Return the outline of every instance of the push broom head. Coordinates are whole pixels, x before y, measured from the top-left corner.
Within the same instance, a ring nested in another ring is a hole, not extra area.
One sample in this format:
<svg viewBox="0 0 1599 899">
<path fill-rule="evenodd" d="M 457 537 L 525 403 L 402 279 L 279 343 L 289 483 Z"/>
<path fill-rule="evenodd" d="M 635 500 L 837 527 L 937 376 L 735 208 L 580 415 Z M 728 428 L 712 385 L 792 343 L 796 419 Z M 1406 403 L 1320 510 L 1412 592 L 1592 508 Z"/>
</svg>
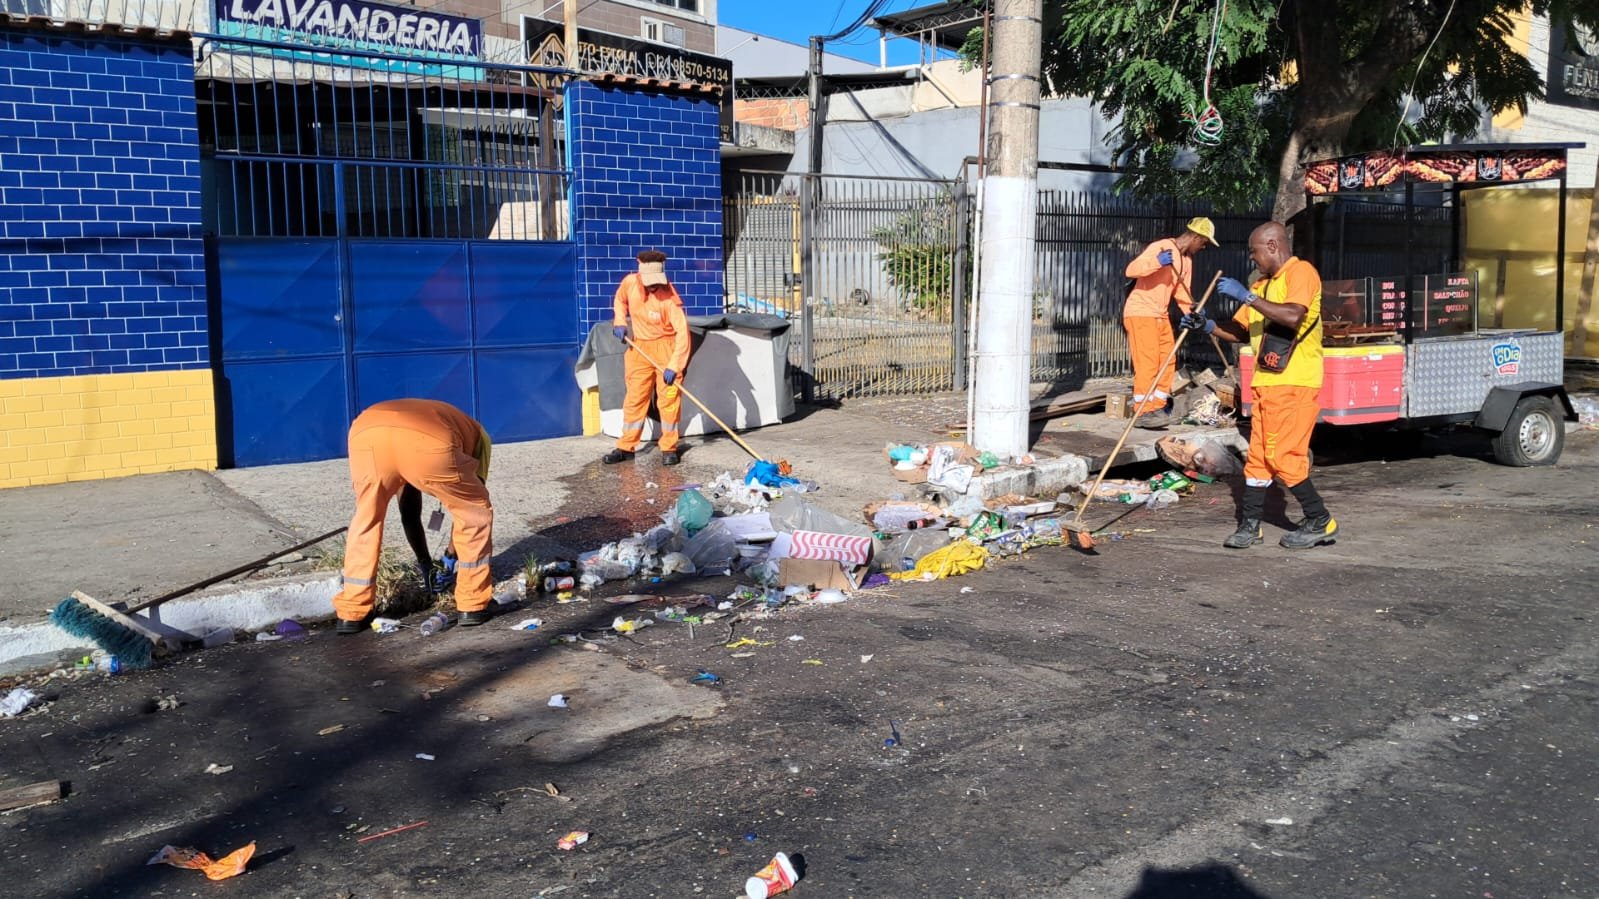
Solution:
<svg viewBox="0 0 1599 899">
<path fill-rule="evenodd" d="M 143 669 L 150 667 L 153 661 L 153 644 L 148 638 L 90 608 L 76 599 L 69 597 L 61 601 L 50 614 L 51 622 L 69 634 L 90 640 L 110 655 L 115 656 L 124 668 Z"/>
</svg>

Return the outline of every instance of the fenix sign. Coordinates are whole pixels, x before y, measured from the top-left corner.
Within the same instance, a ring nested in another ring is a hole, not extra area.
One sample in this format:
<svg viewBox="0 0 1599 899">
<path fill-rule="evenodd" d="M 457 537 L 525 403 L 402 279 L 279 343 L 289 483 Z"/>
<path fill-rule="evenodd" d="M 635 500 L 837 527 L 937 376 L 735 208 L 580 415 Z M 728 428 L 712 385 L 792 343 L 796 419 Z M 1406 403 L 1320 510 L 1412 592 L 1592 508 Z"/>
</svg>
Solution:
<svg viewBox="0 0 1599 899">
<path fill-rule="evenodd" d="M 393 7 L 359 0 L 216 0 L 215 8 L 219 31 L 230 34 L 272 40 L 293 41 L 311 35 L 317 45 L 369 49 L 392 49 L 408 52 L 462 58 L 481 58 L 482 42 L 480 21 L 422 9 Z"/>
</svg>

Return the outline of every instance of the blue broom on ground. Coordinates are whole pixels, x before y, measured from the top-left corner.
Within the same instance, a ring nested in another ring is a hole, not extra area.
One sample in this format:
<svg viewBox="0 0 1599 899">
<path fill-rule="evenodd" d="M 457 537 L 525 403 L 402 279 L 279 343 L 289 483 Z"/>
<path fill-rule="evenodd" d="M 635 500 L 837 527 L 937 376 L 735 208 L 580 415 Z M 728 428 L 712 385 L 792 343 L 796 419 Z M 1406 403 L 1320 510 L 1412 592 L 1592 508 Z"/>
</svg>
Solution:
<svg viewBox="0 0 1599 899">
<path fill-rule="evenodd" d="M 110 655 L 115 656 L 124 668 L 143 669 L 152 666 L 156 649 L 168 636 L 152 628 L 134 615 L 158 606 L 170 600 L 256 569 L 283 556 L 301 550 L 345 532 L 348 527 L 342 527 L 286 549 L 139 604 L 126 611 L 119 610 L 77 591 L 57 605 L 50 614 L 50 622 L 70 634 L 90 640 Z"/>
<path fill-rule="evenodd" d="M 128 669 L 142 669 L 150 667 L 153 662 L 155 643 L 147 634 L 135 628 L 127 615 L 118 612 L 76 591 L 73 596 L 63 599 L 50 613 L 50 621 L 64 631 L 74 636 L 87 639 L 118 660 L 121 666 Z M 103 613 L 96 606 L 114 613 L 114 617 Z"/>
</svg>

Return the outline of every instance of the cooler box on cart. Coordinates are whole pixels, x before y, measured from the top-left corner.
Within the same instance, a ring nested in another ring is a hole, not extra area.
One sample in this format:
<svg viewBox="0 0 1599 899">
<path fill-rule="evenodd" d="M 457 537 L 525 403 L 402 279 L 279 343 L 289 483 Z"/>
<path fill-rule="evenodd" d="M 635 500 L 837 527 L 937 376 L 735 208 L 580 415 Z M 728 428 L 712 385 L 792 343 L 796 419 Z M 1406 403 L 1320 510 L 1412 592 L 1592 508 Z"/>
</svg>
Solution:
<svg viewBox="0 0 1599 899">
<path fill-rule="evenodd" d="M 1352 347 L 1324 347 L 1324 379 L 1319 401 L 1322 412 L 1318 420 L 1333 424 L 1359 424 L 1397 420 L 1403 407 L 1405 346 L 1383 344 Z M 1254 366 L 1252 348 L 1243 345 L 1239 351 L 1240 403 L 1246 415 L 1250 410 L 1252 396 L 1250 389 Z"/>
</svg>

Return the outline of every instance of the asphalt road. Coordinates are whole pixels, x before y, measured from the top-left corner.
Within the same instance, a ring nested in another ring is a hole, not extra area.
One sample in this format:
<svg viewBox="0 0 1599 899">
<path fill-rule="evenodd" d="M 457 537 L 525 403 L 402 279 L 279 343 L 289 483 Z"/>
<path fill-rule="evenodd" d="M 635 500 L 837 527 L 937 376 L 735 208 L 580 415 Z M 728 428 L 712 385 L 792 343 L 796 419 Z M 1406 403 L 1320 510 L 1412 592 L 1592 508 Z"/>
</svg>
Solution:
<svg viewBox="0 0 1599 899">
<path fill-rule="evenodd" d="M 661 624 L 619 641 L 598 636 L 622 608 L 602 602 L 536 606 L 546 625 L 530 635 L 502 628 L 242 644 L 197 653 L 153 673 L 55 682 L 47 712 L 0 723 L 6 786 L 51 778 L 72 781 L 71 798 L 0 817 L 0 880 L 39 896 L 395 896 L 730 897 L 777 850 L 801 854 L 807 870 L 793 897 L 1592 897 L 1599 894 L 1599 745 L 1599 639 L 1592 607 L 1599 561 L 1599 432 L 1573 433 L 1559 468 L 1503 469 L 1476 440 L 1350 441 L 1318 448 L 1318 481 L 1345 534 L 1337 545 L 1294 555 L 1273 544 L 1235 553 L 1218 545 L 1233 523 L 1230 489 L 1211 485 L 1171 510 L 1131 514 L 1097 557 L 1048 547 L 951 581 L 898 585 L 836 605 L 793 607 L 736 626 Z M 212 885 L 197 872 L 143 864 L 164 843 L 222 854 L 254 840 L 258 859 L 244 876 Z M 598 641 L 596 650 L 549 645 L 548 636 L 581 630 Z M 727 594 L 730 583 L 686 581 L 655 590 Z M 575 828 L 594 835 L 574 852 L 557 850 L 556 839 Z M 688 682 L 702 668 L 722 676 L 717 688 Z M 359 839 L 422 820 L 425 825 L 363 842 Z M 546 705 L 560 691 L 571 708 Z"/>
</svg>

